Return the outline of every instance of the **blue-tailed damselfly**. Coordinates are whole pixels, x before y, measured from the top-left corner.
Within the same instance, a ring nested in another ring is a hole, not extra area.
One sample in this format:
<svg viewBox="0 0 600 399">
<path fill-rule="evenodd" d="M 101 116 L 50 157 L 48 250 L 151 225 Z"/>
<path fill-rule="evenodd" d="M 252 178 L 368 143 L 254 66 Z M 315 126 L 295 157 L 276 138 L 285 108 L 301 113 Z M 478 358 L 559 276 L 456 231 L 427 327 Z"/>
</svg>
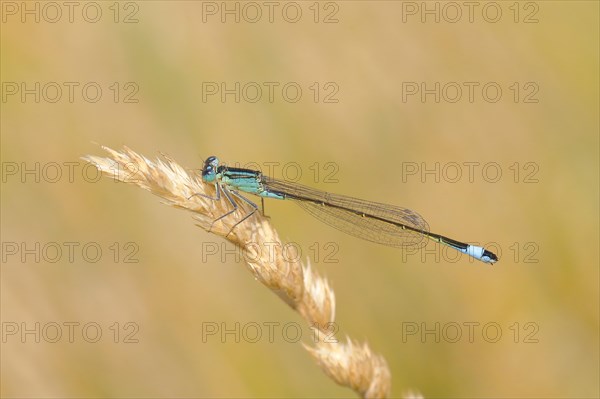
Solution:
<svg viewBox="0 0 600 399">
<path fill-rule="evenodd" d="M 496 255 L 482 247 L 457 241 L 441 235 L 429 232 L 428 224 L 418 213 L 405 208 L 329 193 L 287 181 L 274 179 L 254 170 L 219 165 L 219 158 L 212 156 L 206 159 L 202 172 L 202 181 L 216 185 L 216 196 L 208 198 L 219 200 L 222 192 L 232 205 L 232 210 L 217 218 L 213 223 L 233 213 L 238 207 L 231 195 L 236 196 L 252 206 L 253 210 L 247 214 L 234 225 L 230 231 L 258 210 L 258 206 L 238 193 L 241 192 L 253 194 L 262 198 L 287 199 L 293 200 L 311 214 L 325 223 L 350 235 L 381 244 L 394 247 L 404 247 L 418 245 L 424 237 L 459 251 L 483 262 L 493 264 L 498 260 Z"/>
</svg>

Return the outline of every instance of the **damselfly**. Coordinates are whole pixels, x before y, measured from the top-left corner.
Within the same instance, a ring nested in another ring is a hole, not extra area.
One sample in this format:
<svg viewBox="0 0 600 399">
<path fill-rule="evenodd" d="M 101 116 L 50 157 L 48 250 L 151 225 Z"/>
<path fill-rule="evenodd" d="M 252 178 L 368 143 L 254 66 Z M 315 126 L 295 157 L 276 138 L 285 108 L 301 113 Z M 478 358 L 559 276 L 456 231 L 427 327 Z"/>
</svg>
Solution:
<svg viewBox="0 0 600 399">
<path fill-rule="evenodd" d="M 213 221 L 213 224 L 236 211 L 239 208 L 231 196 L 235 196 L 252 206 L 251 210 L 233 226 L 230 232 L 239 224 L 254 214 L 258 209 L 257 205 L 243 196 L 239 192 L 249 193 L 265 198 L 284 200 L 293 200 L 311 214 L 323 222 L 352 236 L 392 247 L 404 247 L 417 245 L 425 238 L 447 246 L 481 261 L 493 264 L 498 260 L 496 255 L 482 247 L 457 241 L 441 235 L 429 232 L 429 225 L 418 213 L 405 208 L 329 193 L 287 181 L 274 179 L 254 170 L 219 165 L 219 158 L 212 156 L 206 159 L 202 172 L 202 181 L 216 185 L 216 194 L 213 200 L 221 200 L 221 192 L 232 205 L 232 209 Z"/>
</svg>

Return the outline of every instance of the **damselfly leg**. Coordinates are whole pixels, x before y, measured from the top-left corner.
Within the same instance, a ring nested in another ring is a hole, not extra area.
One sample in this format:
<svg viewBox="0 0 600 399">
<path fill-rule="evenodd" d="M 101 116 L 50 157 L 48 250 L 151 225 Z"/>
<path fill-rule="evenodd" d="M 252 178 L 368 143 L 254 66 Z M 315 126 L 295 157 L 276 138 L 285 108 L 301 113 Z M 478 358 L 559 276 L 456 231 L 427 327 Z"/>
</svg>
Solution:
<svg viewBox="0 0 600 399">
<path fill-rule="evenodd" d="M 232 197 L 235 196 L 251 206 L 253 208 L 247 213 L 231 227 L 229 231 L 226 235 L 226 237 L 241 223 L 253 215 L 258 209 L 257 205 L 234 190 L 229 190 L 217 182 L 215 185 L 215 195 L 214 197 L 201 193 L 195 193 L 187 199 L 197 196 L 200 196 L 215 201 L 222 201 L 221 192 L 231 205 L 232 209 L 226 212 L 213 220 L 208 230 L 206 231 L 211 232 L 214 225 L 219 221 L 234 213 L 240 208 Z"/>
</svg>

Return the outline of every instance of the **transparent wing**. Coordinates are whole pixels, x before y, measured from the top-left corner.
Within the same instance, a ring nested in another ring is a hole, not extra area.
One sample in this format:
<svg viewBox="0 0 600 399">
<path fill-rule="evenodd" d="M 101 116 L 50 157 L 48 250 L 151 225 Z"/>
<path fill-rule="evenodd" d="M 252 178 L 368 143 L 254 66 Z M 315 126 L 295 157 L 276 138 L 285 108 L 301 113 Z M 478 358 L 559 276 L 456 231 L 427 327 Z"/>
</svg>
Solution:
<svg viewBox="0 0 600 399">
<path fill-rule="evenodd" d="M 366 240 L 394 247 L 405 247 L 418 245 L 426 236 L 429 231 L 428 223 L 417 213 L 409 209 L 385 204 L 368 201 L 346 196 L 333 194 L 311 188 L 294 183 L 275 179 L 262 175 L 262 184 L 268 191 L 282 194 L 287 199 L 292 199 L 313 216 L 331 226 L 350 235 Z"/>
</svg>

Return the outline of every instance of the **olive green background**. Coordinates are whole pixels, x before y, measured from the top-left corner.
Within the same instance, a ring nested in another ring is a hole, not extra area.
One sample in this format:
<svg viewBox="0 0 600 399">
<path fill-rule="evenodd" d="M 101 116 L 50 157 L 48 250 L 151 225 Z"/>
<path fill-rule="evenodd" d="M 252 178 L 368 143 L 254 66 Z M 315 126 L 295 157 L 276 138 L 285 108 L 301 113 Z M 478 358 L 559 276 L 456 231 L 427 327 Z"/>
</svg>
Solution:
<svg viewBox="0 0 600 399">
<path fill-rule="evenodd" d="M 284 240 L 296 243 L 336 291 L 338 335 L 365 341 L 387 360 L 392 372 L 394 397 L 412 388 L 430 397 L 599 397 L 599 171 L 599 41 L 598 2 L 590 1 L 499 2 L 482 14 L 486 3 L 476 3 L 471 22 L 466 5 L 454 23 L 456 6 L 428 1 L 427 8 L 440 10 L 440 20 L 423 12 L 424 2 L 297 2 L 282 15 L 284 3 L 275 3 L 272 23 L 265 3 L 152 1 L 127 3 L 97 2 L 82 15 L 85 3 L 76 3 L 71 23 L 65 5 L 60 18 L 41 2 L 2 2 L 1 48 L 2 264 L 1 271 L 2 397 L 353 397 L 353 392 L 330 381 L 299 344 L 313 341 L 309 330 L 297 314 L 253 278 L 225 241 L 196 227 L 190 214 L 162 205 L 159 199 L 139 189 L 100 179 L 78 158 L 85 154 L 104 154 L 98 144 L 120 149 L 123 144 L 151 158 L 163 151 L 189 169 L 200 168 L 205 157 L 215 154 L 227 163 L 274 165 L 274 177 L 301 168 L 299 182 L 330 191 L 411 208 L 424 215 L 432 230 L 465 241 L 490 245 L 502 258 L 495 266 L 475 262 L 429 244 L 428 253 L 411 254 L 352 238 L 317 221 L 293 204 L 269 200 L 266 210 Z M 406 96 L 406 86 L 434 88 L 437 81 L 443 95 L 437 103 L 433 94 Z M 205 89 L 224 82 L 230 90 L 239 81 L 241 95 L 209 95 Z M 484 85 L 502 88 L 502 97 L 494 103 L 481 94 Z M 81 94 L 85 84 L 103 89 L 97 103 Z M 239 332 L 224 335 L 201 336 L 211 325 Z M 221 21 L 222 7 L 240 7 L 240 23 L 231 14 Z M 39 81 L 39 103 L 31 93 L 21 99 L 21 85 L 34 90 Z M 40 21 L 20 11 L 23 6 L 40 9 Z M 292 103 L 293 87 L 301 87 L 302 98 Z M 263 88 L 262 97 L 253 103 L 256 85 Z M 289 22 L 297 8 L 303 12 L 298 22 Z M 476 86 L 472 103 L 465 82 Z M 263 18 L 251 23 L 258 4 Z M 295 343 L 296 326 L 302 326 L 300 341 Z M 103 251 L 96 262 L 91 261 L 98 246 Z M 414 326 L 420 329 L 416 335 L 402 334 Z M 98 7 L 102 12 L 98 22 L 91 22 Z M 502 12 L 498 22 L 491 22 L 498 7 Z M 267 84 L 276 87 L 269 102 Z M 464 90 L 454 103 L 456 85 Z M 53 344 L 58 325 L 63 335 Z M 99 326 L 103 336 L 91 342 Z M 257 325 L 262 335 L 253 343 Z M 72 102 L 66 85 L 74 87 Z"/>
</svg>

